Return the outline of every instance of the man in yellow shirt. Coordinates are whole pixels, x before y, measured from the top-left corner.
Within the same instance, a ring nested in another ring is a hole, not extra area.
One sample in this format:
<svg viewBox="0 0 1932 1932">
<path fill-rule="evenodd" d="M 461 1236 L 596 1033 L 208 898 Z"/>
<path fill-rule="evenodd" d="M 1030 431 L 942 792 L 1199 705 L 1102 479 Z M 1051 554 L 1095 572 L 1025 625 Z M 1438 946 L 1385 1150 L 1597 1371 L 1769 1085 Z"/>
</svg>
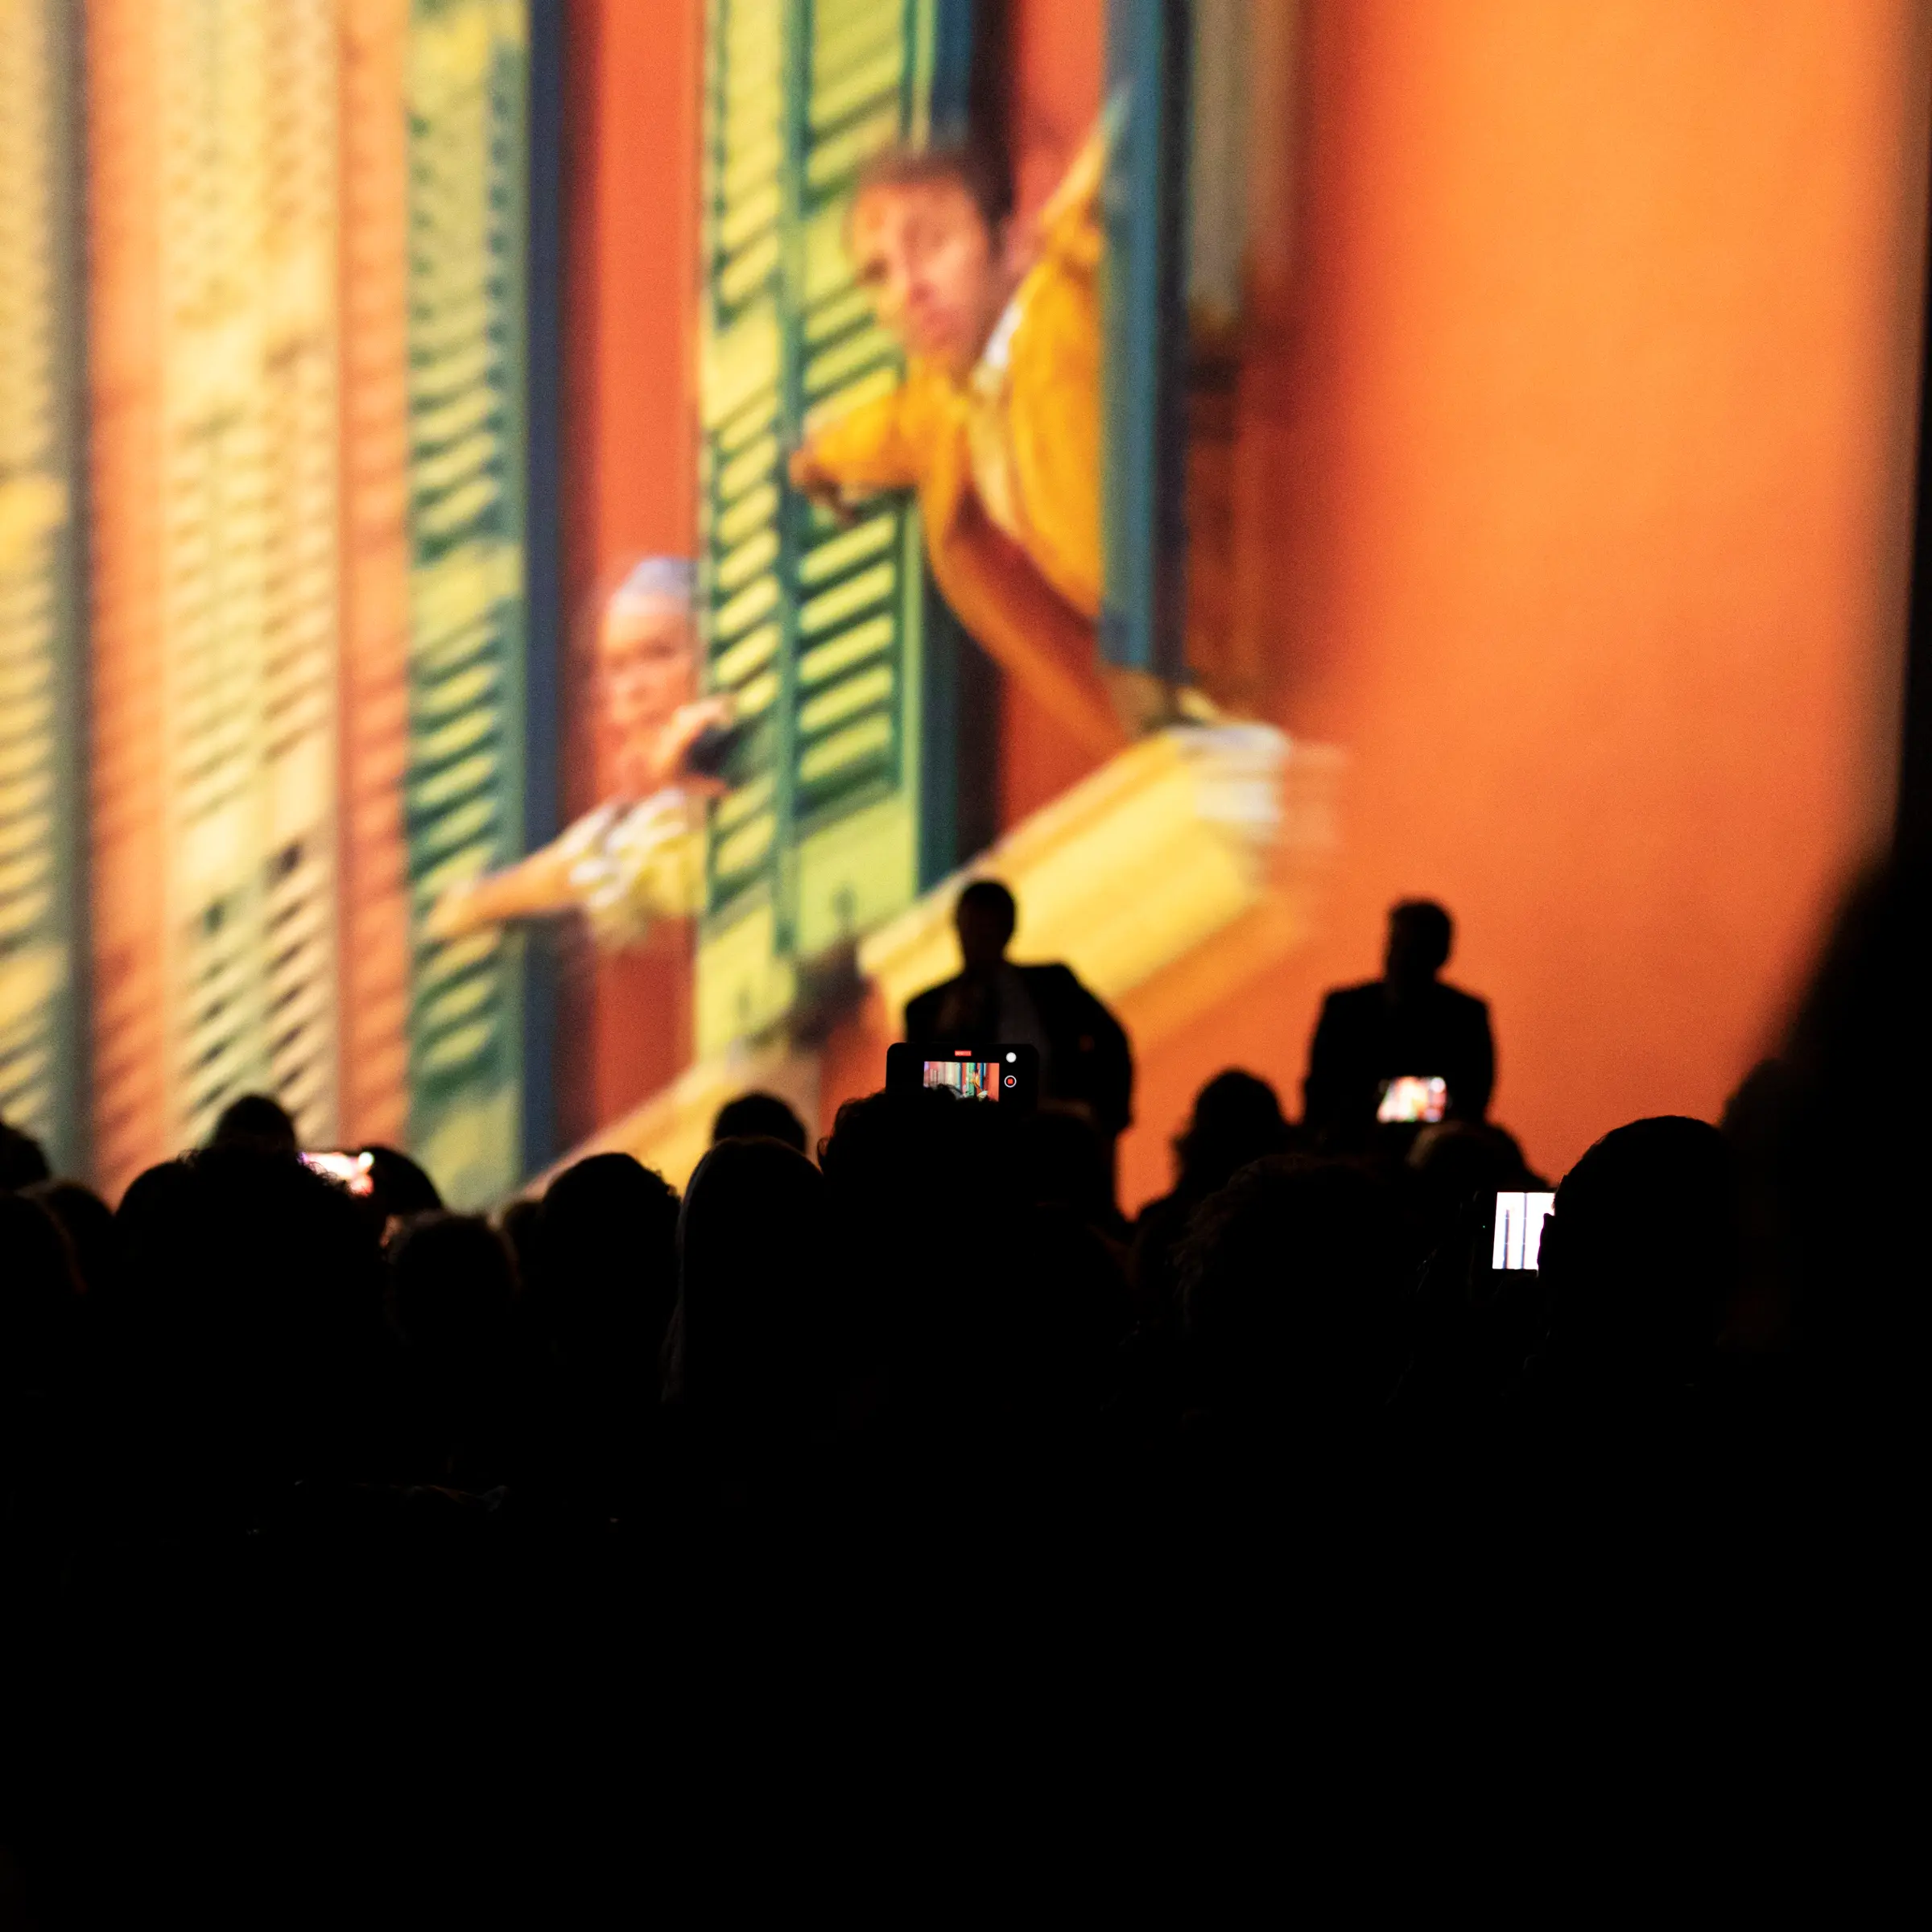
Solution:
<svg viewBox="0 0 1932 1932">
<path fill-rule="evenodd" d="M 1023 233 L 1003 214 L 992 173 L 969 151 L 897 151 L 875 161 L 861 177 L 848 219 L 848 246 L 881 322 L 906 349 L 907 373 L 899 389 L 816 430 L 791 461 L 794 486 L 835 505 L 881 489 L 917 489 L 931 569 L 948 602 L 981 646 L 1096 758 L 1110 755 L 1150 718 L 1145 681 L 1100 665 L 1096 638 L 1101 601 L 1099 266 L 1104 243 L 1096 208 L 1104 163 L 1104 136 L 1096 134 L 1039 217 Z"/>
</svg>

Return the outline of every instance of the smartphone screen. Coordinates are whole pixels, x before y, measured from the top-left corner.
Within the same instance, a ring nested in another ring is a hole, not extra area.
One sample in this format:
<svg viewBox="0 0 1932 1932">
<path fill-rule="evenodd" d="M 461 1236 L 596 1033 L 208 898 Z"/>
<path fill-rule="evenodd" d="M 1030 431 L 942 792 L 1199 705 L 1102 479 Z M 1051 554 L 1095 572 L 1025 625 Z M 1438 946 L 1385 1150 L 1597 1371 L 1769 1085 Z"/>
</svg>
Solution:
<svg viewBox="0 0 1932 1932">
<path fill-rule="evenodd" d="M 997 1101 L 1001 1096 L 1003 1075 L 1017 1084 L 1017 1075 L 1005 1074 L 1001 1061 L 927 1059 L 923 1063 L 923 1086 L 948 1089 L 958 1098 Z"/>
<path fill-rule="evenodd" d="M 1383 1081 L 1376 1120 L 1380 1123 L 1434 1123 L 1445 1118 L 1447 1104 L 1446 1080 L 1439 1076 L 1403 1075 Z"/>
<path fill-rule="evenodd" d="M 299 1158 L 309 1170 L 346 1188 L 353 1195 L 366 1196 L 374 1192 L 373 1155 L 366 1151 L 356 1154 L 333 1150 L 303 1153 Z"/>
<path fill-rule="evenodd" d="M 1492 1270 L 1537 1270 L 1543 1222 L 1553 1207 L 1554 1192 L 1501 1191 L 1496 1194 L 1493 1222 Z"/>
<path fill-rule="evenodd" d="M 888 1087 L 902 1090 L 913 1087 L 943 1092 L 958 1100 L 1031 1105 L 1037 1097 L 1038 1057 L 1036 1049 L 1023 1045 L 989 1045 L 952 1050 L 928 1047 L 922 1049 L 903 1044 L 892 1046 L 888 1054 Z"/>
</svg>

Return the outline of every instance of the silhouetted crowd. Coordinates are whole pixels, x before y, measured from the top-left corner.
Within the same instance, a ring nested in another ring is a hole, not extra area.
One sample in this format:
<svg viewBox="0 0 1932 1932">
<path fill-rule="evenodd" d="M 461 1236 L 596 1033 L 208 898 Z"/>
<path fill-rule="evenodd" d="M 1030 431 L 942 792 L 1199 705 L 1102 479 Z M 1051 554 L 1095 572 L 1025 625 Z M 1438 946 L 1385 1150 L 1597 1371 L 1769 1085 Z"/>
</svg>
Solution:
<svg viewBox="0 0 1932 1932">
<path fill-rule="evenodd" d="M 1731 1743 L 1824 1719 L 1879 1665 L 1917 1484 L 1926 1124 L 1924 871 L 1887 872 L 1852 898 L 1787 1038 L 1714 1125 L 1660 1117 L 1609 1132 L 1561 1180 L 1536 1270 L 1492 1267 L 1495 1194 L 1543 1187 L 1501 1129 L 1455 1119 L 1337 1152 L 1286 1119 L 1266 1082 L 1229 1071 L 1199 1094 L 1169 1195 L 1124 1221 L 1096 1131 L 1080 1117 L 886 1092 L 846 1104 L 812 1159 L 796 1116 L 769 1095 L 735 1101 L 683 1195 L 622 1154 L 585 1158 L 495 1220 L 445 1211 L 420 1168 L 382 1149 L 346 1183 L 306 1165 L 273 1101 L 238 1102 L 208 1146 L 142 1174 L 114 1212 L 9 1129 L 0 1148 L 0 1497 L 8 1677 L 0 1882 L 23 1924 L 119 1922 L 129 1897 L 275 1925 L 395 1866 L 486 1913 L 526 1882 L 554 1906 L 572 1882 L 656 1884 L 679 1831 L 838 1800 L 879 1819 L 940 1758 L 959 1776 L 1000 1729 L 998 1789 L 1050 1802 L 1055 1722 L 1092 1757 L 1150 1752 L 1169 1724 L 1253 1726 L 1257 1751 L 1305 1750 L 1313 1726 L 1407 1741 L 1447 1704 L 1456 1736 L 1595 1727 L 1647 1688 L 1681 1721 L 1687 1682 Z M 1277 1693 L 1300 1700 L 1292 1728 L 1259 1716 Z"/>
</svg>

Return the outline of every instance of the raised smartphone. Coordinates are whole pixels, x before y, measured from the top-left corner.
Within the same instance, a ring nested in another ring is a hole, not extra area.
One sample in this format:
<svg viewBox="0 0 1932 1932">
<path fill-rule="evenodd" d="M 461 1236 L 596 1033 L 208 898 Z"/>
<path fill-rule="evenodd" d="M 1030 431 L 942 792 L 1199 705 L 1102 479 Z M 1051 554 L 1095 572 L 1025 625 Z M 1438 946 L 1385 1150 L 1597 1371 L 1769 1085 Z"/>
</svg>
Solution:
<svg viewBox="0 0 1932 1932">
<path fill-rule="evenodd" d="M 1543 1222 L 1554 1205 L 1554 1192 L 1500 1191 L 1496 1195 L 1491 1232 L 1491 1271 L 1538 1270 Z"/>
<path fill-rule="evenodd" d="M 948 1049 L 898 1043 L 888 1049 L 886 1084 L 889 1090 L 930 1089 L 944 1092 L 956 1099 L 1031 1107 L 1038 1100 L 1038 1055 L 1034 1046 L 1014 1043 L 995 1043 Z"/>
<path fill-rule="evenodd" d="M 1399 1075 L 1383 1082 L 1377 1115 L 1378 1123 L 1418 1124 L 1438 1122 L 1445 1117 L 1449 1096 L 1445 1080 L 1439 1076 Z"/>
<path fill-rule="evenodd" d="M 339 1150 L 304 1152 L 299 1156 L 303 1164 L 318 1174 L 345 1187 L 351 1195 L 365 1197 L 374 1192 L 373 1155 L 366 1151 L 352 1153 Z"/>
</svg>

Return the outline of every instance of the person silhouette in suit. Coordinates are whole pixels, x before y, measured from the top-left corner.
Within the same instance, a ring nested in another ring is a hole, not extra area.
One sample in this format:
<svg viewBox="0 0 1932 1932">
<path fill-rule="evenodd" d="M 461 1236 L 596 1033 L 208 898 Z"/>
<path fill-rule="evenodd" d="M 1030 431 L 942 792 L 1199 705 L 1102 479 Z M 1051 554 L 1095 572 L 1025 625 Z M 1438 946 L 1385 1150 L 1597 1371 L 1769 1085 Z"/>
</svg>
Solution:
<svg viewBox="0 0 1932 1932">
<path fill-rule="evenodd" d="M 954 915 L 964 968 L 958 976 L 918 994 L 905 1009 L 905 1037 L 914 1045 L 946 1047 L 997 1043 L 1030 1045 L 1038 1051 L 1042 1099 L 1087 1117 L 1109 1148 L 1132 1119 L 1133 1059 L 1126 1034 L 1105 1006 L 1063 963 L 1017 965 L 1005 957 L 1017 923 L 1017 905 L 1009 889 L 995 880 L 982 879 L 970 883 L 961 894 Z"/>
<path fill-rule="evenodd" d="M 1390 911 L 1382 978 L 1327 993 L 1313 1038 L 1304 1088 L 1304 1122 L 1332 1139 L 1360 1140 L 1374 1127 L 1385 1084 L 1406 1075 L 1443 1080 L 1447 1088 L 1446 1117 L 1480 1121 L 1485 1117 L 1494 1082 L 1494 1050 L 1488 1006 L 1483 1000 L 1442 982 L 1439 976 L 1451 952 L 1454 924 L 1447 910 L 1432 901 L 1413 900 L 1398 902 Z"/>
</svg>

